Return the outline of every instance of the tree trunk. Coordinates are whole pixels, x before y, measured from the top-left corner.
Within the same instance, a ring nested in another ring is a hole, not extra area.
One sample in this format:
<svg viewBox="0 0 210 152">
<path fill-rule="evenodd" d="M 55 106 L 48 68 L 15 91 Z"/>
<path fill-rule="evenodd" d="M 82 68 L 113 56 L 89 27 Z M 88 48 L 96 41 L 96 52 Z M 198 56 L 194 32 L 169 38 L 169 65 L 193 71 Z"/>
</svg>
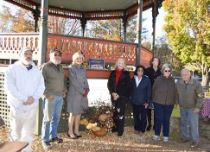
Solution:
<svg viewBox="0 0 210 152">
<path fill-rule="evenodd" d="M 202 74 L 202 86 L 206 87 L 210 86 L 208 85 L 209 81 L 209 75 L 208 74 L 204 74 L 203 76 Z"/>
<path fill-rule="evenodd" d="M 202 71 L 202 86 L 205 88 L 203 89 L 208 89 L 209 85 L 210 77 L 210 69 L 207 65 L 207 64 L 204 63 L 204 65 L 203 63 L 201 67 Z"/>
</svg>

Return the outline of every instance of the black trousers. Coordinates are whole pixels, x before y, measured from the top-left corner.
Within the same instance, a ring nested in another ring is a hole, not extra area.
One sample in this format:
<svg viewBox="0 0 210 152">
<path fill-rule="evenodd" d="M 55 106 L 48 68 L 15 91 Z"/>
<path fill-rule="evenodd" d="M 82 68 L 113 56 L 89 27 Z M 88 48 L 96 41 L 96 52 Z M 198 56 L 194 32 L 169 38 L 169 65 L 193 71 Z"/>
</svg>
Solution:
<svg viewBox="0 0 210 152">
<path fill-rule="evenodd" d="M 151 128 L 152 124 L 152 110 L 155 110 L 153 109 L 148 109 L 147 114 L 147 116 L 148 126 L 150 126 Z M 154 114 L 154 118 L 153 121 L 154 119 L 153 124 L 153 128 L 155 128 L 155 112 Z"/>
<path fill-rule="evenodd" d="M 150 109 L 148 109 L 147 116 L 148 122 L 148 126 L 152 126 L 152 122 L 151 124 L 152 120 L 152 110 Z"/>
<path fill-rule="evenodd" d="M 126 97 L 120 97 L 118 100 L 114 101 L 112 101 L 112 103 L 114 110 L 113 117 L 114 125 L 113 130 L 117 131 L 119 135 L 122 135 L 124 131 L 124 125 L 125 117 L 124 119 L 125 110 L 127 99 Z"/>
<path fill-rule="evenodd" d="M 133 104 L 133 108 L 134 124 L 134 128 L 136 131 L 145 132 L 145 131 L 147 124 L 147 109 L 145 109 L 144 105 L 137 105 Z"/>
</svg>

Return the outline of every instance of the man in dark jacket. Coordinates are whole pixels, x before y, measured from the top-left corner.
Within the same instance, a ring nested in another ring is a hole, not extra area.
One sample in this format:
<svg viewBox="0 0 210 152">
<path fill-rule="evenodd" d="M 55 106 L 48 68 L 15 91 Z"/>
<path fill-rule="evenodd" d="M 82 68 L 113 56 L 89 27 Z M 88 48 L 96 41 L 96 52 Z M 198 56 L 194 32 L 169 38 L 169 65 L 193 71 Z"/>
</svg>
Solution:
<svg viewBox="0 0 210 152">
<path fill-rule="evenodd" d="M 50 56 L 50 61 L 42 65 L 41 71 L 44 78 L 45 86 L 46 88 L 44 93 L 43 108 L 43 112 L 42 133 L 42 145 L 45 150 L 47 150 L 52 147 L 51 146 L 50 142 L 55 142 L 62 143 L 63 139 L 59 138 L 57 135 L 57 129 L 59 124 L 61 113 L 63 102 L 63 96 L 64 98 L 66 92 L 64 72 L 61 64 L 61 60 L 62 52 L 58 49 L 54 48 L 55 49 L 51 49 L 49 56 Z"/>
</svg>

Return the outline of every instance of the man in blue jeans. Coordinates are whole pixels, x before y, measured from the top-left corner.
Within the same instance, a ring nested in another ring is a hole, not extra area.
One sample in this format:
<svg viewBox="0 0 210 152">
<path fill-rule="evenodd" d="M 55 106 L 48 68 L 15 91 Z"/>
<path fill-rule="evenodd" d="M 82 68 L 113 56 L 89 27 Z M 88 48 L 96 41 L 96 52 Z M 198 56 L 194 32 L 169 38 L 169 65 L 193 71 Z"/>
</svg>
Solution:
<svg viewBox="0 0 210 152">
<path fill-rule="evenodd" d="M 45 84 L 45 88 L 43 103 L 43 114 L 44 114 L 42 126 L 42 145 L 45 150 L 48 150 L 51 146 L 50 142 L 54 142 L 57 141 L 57 142 L 62 144 L 63 140 L 57 136 L 57 129 L 59 124 L 60 118 L 63 102 L 63 98 L 65 95 L 66 91 L 64 81 L 64 73 L 63 69 L 61 65 L 61 58 L 62 52 L 58 49 L 51 49 L 50 54 L 50 61 L 42 65 L 41 70 L 44 78 Z"/>
<path fill-rule="evenodd" d="M 192 144 L 191 147 L 197 147 L 199 142 L 199 133 L 198 124 L 199 116 L 199 112 L 202 102 L 203 95 L 203 91 L 201 86 L 199 82 L 195 80 L 193 80 L 191 76 L 191 72 L 187 69 L 183 69 L 181 72 L 181 75 L 182 79 L 177 82 L 177 86 L 179 97 L 179 101 L 181 120 L 181 125 L 180 127 L 181 131 L 182 141 L 185 142 L 192 140 Z"/>
</svg>

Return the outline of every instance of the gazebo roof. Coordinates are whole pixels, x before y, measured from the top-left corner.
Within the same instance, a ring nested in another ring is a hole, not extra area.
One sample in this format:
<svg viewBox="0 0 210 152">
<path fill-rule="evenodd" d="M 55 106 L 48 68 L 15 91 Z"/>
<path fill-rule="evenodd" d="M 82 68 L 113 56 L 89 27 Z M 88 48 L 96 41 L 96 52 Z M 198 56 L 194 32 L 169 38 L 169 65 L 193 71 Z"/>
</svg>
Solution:
<svg viewBox="0 0 210 152">
<path fill-rule="evenodd" d="M 138 0 L 48 0 L 49 7 L 48 10 L 50 15 L 65 17 L 70 18 L 79 19 L 84 18 L 88 20 L 109 19 L 114 19 L 126 17 L 129 17 L 135 14 L 136 14 L 138 6 Z M 12 3 L 28 10 L 35 11 L 36 11 L 36 8 L 40 6 L 40 4 L 41 0 L 5 0 L 8 2 Z M 149 8 L 153 6 L 153 0 L 144 0 L 144 7 L 143 5 L 144 10 Z"/>
</svg>

